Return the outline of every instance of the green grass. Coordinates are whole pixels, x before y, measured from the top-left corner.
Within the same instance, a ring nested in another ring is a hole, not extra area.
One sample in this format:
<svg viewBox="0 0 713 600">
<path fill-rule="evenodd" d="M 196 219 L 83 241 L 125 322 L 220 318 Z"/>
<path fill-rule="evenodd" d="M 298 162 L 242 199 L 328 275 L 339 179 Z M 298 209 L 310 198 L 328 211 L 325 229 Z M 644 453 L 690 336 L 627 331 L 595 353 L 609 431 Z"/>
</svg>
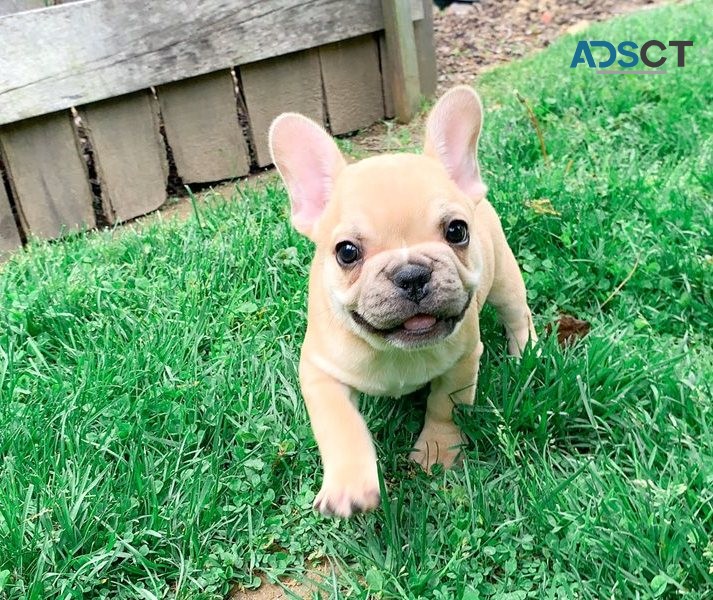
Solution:
<svg viewBox="0 0 713 600">
<path fill-rule="evenodd" d="M 537 56 L 487 74 L 478 85 L 488 111 L 480 156 L 491 196 L 524 271 L 540 332 L 561 310 L 592 322 L 592 333 L 573 348 L 563 349 L 544 335 L 541 357 L 529 352 L 520 363 L 505 358 L 504 339 L 490 309 L 483 316 L 484 355 L 476 404 L 458 416 L 471 441 L 463 468 L 429 477 L 410 465 L 405 456 L 420 427 L 424 407 L 401 401 L 367 399 L 363 406 L 375 438 L 388 492 L 379 511 L 347 521 L 321 519 L 310 507 L 320 483 L 320 462 L 297 385 L 296 364 L 305 324 L 306 276 L 312 248 L 288 226 L 286 194 L 279 183 L 241 190 L 241 202 L 214 198 L 187 222 L 156 223 L 136 232 L 90 234 L 51 244 L 35 244 L 0 270 L 0 598 L 222 598 L 232 581 L 255 587 L 257 573 L 297 576 L 326 558 L 336 569 L 324 587 L 326 597 L 467 599 L 574 598 L 713 598 L 713 261 L 713 45 L 711 8 L 703 1 L 644 13 L 594 27 L 587 39 L 694 39 L 685 67 L 661 76 L 601 76 L 568 66 L 576 43 L 567 37 Z M 550 162 L 545 165 L 534 131 L 514 89 L 527 99 L 543 130 Z M 558 215 L 538 213 L 530 202 L 547 198 Z"/>
</svg>

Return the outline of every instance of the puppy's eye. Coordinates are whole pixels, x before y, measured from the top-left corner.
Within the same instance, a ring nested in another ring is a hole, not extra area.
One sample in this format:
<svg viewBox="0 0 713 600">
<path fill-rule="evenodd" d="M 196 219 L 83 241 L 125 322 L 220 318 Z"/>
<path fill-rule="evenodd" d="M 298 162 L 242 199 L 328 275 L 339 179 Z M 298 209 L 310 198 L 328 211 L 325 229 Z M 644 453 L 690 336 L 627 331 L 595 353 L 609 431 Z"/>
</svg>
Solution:
<svg viewBox="0 0 713 600">
<path fill-rule="evenodd" d="M 347 266 L 357 261 L 361 257 L 361 253 L 358 247 L 354 243 L 347 241 L 342 241 L 337 244 L 335 250 L 337 260 L 340 265 Z"/>
<path fill-rule="evenodd" d="M 459 220 L 453 220 L 447 225 L 444 236 L 449 243 L 455 245 L 465 245 L 469 240 L 469 234 L 466 222 Z"/>
</svg>

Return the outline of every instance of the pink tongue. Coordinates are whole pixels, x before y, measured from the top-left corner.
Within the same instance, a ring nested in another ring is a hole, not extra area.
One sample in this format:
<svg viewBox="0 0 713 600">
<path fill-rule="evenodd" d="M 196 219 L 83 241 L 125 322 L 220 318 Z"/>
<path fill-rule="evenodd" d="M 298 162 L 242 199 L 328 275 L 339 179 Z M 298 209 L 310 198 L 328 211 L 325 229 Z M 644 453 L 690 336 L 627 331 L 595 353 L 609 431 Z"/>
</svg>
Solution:
<svg viewBox="0 0 713 600">
<path fill-rule="evenodd" d="M 418 330 L 427 329 L 433 326 L 436 322 L 436 318 L 430 315 L 423 314 L 419 314 L 405 321 L 403 324 L 404 329 L 409 330 Z"/>
</svg>

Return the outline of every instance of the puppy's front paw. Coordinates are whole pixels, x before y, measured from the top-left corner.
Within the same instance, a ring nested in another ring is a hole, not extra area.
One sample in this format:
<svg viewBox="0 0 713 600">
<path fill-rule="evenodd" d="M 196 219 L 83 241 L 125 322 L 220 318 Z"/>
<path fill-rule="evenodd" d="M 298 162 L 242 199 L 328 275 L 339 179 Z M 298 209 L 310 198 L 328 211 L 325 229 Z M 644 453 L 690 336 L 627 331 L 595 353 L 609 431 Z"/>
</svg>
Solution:
<svg viewBox="0 0 713 600">
<path fill-rule="evenodd" d="M 323 485 L 314 502 L 314 508 L 326 516 L 335 516 L 347 518 L 354 514 L 371 510 L 377 507 L 380 502 L 380 491 L 375 461 L 373 464 L 351 465 L 346 465 L 336 469 L 325 471 L 325 475 Z"/>
<path fill-rule="evenodd" d="M 528 342 L 535 346 L 538 339 L 536 332 L 535 332 L 531 317 L 528 312 L 527 322 L 522 324 L 519 328 L 511 329 L 506 328 L 506 336 L 508 340 L 508 351 L 510 355 L 517 358 L 521 357 L 522 353 Z M 538 357 L 540 351 L 538 349 Z"/>
<path fill-rule="evenodd" d="M 424 427 L 409 457 L 420 465 L 426 472 L 430 472 L 433 465 L 440 464 L 447 469 L 451 467 L 459 456 L 464 439 L 459 429 L 454 426 L 440 429 Z"/>
</svg>

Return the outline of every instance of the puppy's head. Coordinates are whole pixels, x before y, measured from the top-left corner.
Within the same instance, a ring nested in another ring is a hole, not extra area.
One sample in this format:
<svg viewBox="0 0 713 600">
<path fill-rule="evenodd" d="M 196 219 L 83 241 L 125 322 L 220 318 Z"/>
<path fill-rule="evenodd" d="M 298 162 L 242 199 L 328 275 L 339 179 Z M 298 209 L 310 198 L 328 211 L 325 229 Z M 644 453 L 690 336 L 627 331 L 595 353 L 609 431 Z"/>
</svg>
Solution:
<svg viewBox="0 0 713 600">
<path fill-rule="evenodd" d="M 272 156 L 289 192 L 294 227 L 315 242 L 317 248 L 314 267 L 335 314 L 353 331 L 376 348 L 413 348 L 436 344 L 452 334 L 464 316 L 473 298 L 481 269 L 481 257 L 477 239 L 472 237 L 475 208 L 487 190 L 481 180 L 476 155 L 483 111 L 477 93 L 462 85 L 444 95 L 432 110 L 427 121 L 424 155 L 402 154 L 376 156 L 348 166 L 332 138 L 316 123 L 298 114 L 283 114 L 274 121 L 269 134 Z"/>
</svg>

